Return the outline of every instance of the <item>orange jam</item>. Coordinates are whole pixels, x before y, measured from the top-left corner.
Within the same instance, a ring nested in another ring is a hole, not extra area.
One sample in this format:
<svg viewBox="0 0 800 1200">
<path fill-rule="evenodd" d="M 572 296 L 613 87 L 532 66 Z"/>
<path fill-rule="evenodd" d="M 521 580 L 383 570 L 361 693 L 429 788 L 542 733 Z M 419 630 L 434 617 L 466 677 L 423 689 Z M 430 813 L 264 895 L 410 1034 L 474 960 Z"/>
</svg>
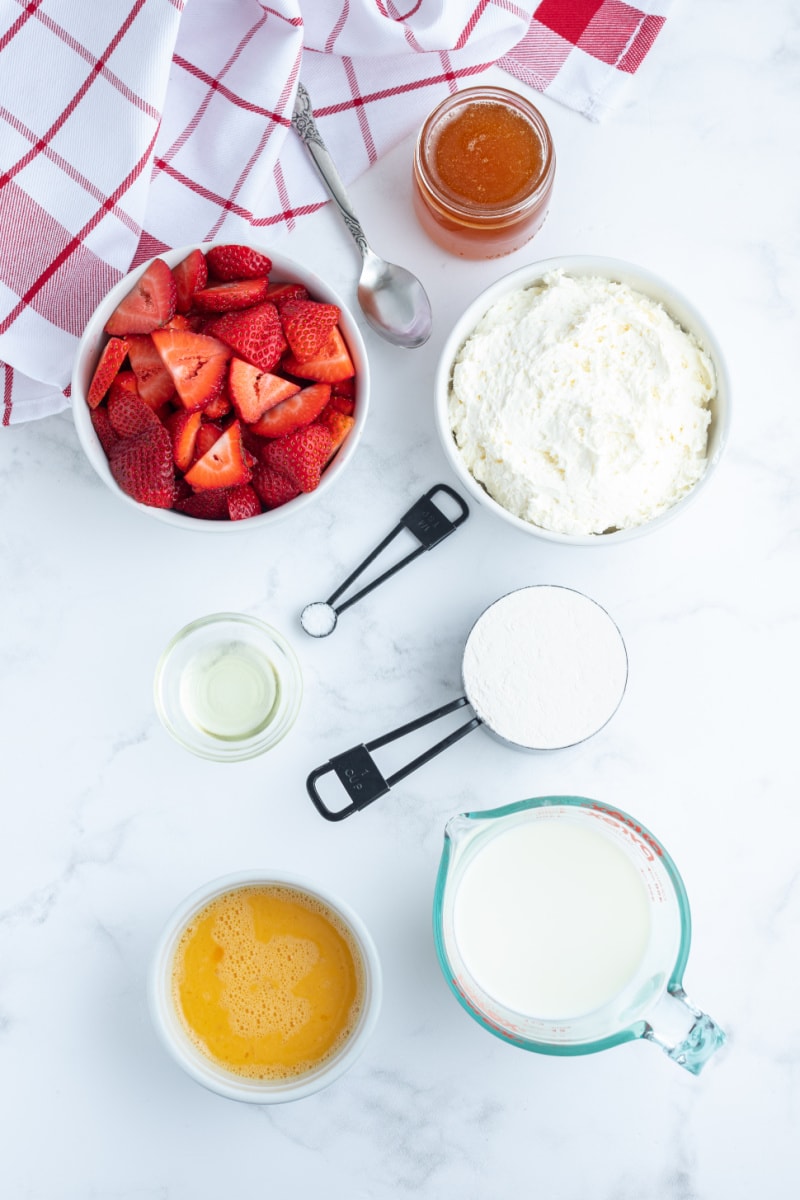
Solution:
<svg viewBox="0 0 800 1200">
<path fill-rule="evenodd" d="M 502 88 L 476 87 L 451 95 L 430 114 L 420 133 L 415 153 L 413 194 L 416 214 L 426 232 L 447 250 L 462 257 L 488 258 L 510 253 L 528 241 L 539 229 L 547 213 L 554 178 L 555 158 L 550 132 L 540 113 L 523 98 Z"/>
<path fill-rule="evenodd" d="M 495 205 L 516 202 L 527 194 L 531 179 L 541 176 L 543 152 L 541 141 L 531 124 L 515 109 L 495 102 L 482 101 L 468 104 L 444 121 L 432 145 L 432 154 L 436 179 L 443 190 L 470 204 Z"/>
</svg>

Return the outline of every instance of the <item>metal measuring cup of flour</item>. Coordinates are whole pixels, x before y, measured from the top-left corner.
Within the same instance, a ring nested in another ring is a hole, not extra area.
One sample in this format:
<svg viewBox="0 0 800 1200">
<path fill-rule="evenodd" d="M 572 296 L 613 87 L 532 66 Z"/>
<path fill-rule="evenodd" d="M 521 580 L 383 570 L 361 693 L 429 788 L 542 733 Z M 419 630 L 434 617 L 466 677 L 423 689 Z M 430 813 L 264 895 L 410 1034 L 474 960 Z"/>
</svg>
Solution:
<svg viewBox="0 0 800 1200">
<path fill-rule="evenodd" d="M 602 606 L 576 590 L 555 585 L 534 585 L 505 594 L 483 611 L 470 630 L 462 659 L 462 696 L 367 743 L 355 746 L 310 772 L 306 790 L 319 813 L 334 822 L 357 812 L 388 792 L 397 783 L 480 726 L 506 745 L 530 752 L 568 748 L 588 739 L 606 725 L 618 708 L 627 686 L 628 662 L 625 645 L 617 625 Z M 370 753 L 468 705 L 475 712 L 469 721 L 385 779 Z M 318 792 L 317 782 L 328 773 L 334 773 L 350 799 L 347 806 L 329 809 Z"/>
</svg>

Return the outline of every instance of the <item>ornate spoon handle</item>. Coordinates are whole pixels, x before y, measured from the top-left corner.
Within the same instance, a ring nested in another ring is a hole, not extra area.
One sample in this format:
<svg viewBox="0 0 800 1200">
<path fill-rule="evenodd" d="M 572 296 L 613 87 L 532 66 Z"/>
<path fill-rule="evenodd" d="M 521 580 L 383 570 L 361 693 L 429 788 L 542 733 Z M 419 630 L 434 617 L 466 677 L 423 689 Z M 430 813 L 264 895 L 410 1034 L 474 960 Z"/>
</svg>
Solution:
<svg viewBox="0 0 800 1200">
<path fill-rule="evenodd" d="M 369 253 L 370 249 L 360 223 L 351 205 L 343 183 L 334 162 L 327 149 L 315 122 L 309 95 L 303 84 L 299 82 L 292 119 L 292 125 L 305 144 L 323 181 L 338 209 L 346 226 L 364 258 Z"/>
</svg>

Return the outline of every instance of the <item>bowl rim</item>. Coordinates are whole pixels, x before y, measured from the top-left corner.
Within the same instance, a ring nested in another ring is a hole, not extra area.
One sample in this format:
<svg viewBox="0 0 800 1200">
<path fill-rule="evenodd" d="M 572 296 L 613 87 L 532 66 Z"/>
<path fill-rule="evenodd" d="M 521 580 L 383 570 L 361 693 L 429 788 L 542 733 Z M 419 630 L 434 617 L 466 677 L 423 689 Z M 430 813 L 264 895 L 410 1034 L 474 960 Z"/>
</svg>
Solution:
<svg viewBox="0 0 800 1200">
<path fill-rule="evenodd" d="M 522 532 L 557 544 L 590 547 L 605 546 L 631 540 L 656 530 L 675 518 L 703 491 L 716 471 L 729 439 L 731 419 L 730 379 L 721 346 L 705 318 L 689 299 L 670 282 L 649 269 L 626 260 L 608 256 L 582 254 L 551 257 L 526 264 L 511 271 L 480 292 L 458 318 L 442 347 L 434 379 L 434 418 L 439 439 L 449 464 L 462 484 L 479 503 Z M 663 513 L 640 525 L 605 534 L 567 534 L 548 530 L 513 514 L 492 497 L 469 471 L 456 445 L 450 426 L 448 412 L 449 385 L 456 355 L 489 307 L 508 293 L 534 284 L 554 269 L 580 276 L 597 275 L 622 282 L 658 301 L 681 327 L 693 333 L 713 361 L 717 377 L 717 393 L 712 405 L 707 466 L 703 474 L 690 491 Z"/>
<path fill-rule="evenodd" d="M 259 1104 L 285 1103 L 306 1097 L 327 1087 L 348 1070 L 361 1054 L 377 1023 L 381 1007 L 383 990 L 381 961 L 374 940 L 361 918 L 349 904 L 331 890 L 301 874 L 279 868 L 262 867 L 234 871 L 214 878 L 194 889 L 173 910 L 164 924 L 151 957 L 147 981 L 147 999 L 152 1025 L 160 1041 L 171 1057 L 193 1079 L 209 1090 L 230 1099 Z M 218 896 L 244 887 L 274 886 L 296 889 L 317 899 L 334 912 L 348 928 L 361 956 L 364 970 L 364 1000 L 360 1018 L 350 1037 L 333 1057 L 305 1075 L 278 1081 L 249 1079 L 226 1070 L 201 1053 L 185 1033 L 172 1003 L 171 992 L 172 959 L 180 937 L 192 917 Z"/>
<path fill-rule="evenodd" d="M 312 504 L 336 482 L 352 458 L 365 426 L 370 400 L 370 373 L 366 345 L 351 308 L 335 289 L 304 263 L 266 245 L 251 240 L 235 241 L 230 237 L 220 238 L 173 248 L 152 256 L 124 275 L 103 297 L 87 322 L 73 358 L 70 398 L 73 421 L 81 447 L 100 480 L 128 506 L 175 528 L 220 534 L 245 529 L 253 530 L 273 525 Z M 345 442 L 323 474 L 319 485 L 313 492 L 303 493 L 281 506 L 245 520 L 233 521 L 211 520 L 189 516 L 171 509 L 162 509 L 140 503 L 125 493 L 114 480 L 106 457 L 93 426 L 86 397 L 89 382 L 106 337 L 102 328 L 113 310 L 155 259 L 160 258 L 173 267 L 196 248 L 206 252 L 215 245 L 242 244 L 268 256 L 272 262 L 271 278 L 302 282 L 314 296 L 341 309 L 340 326 L 356 368 L 356 386 L 355 423 Z"/>
</svg>

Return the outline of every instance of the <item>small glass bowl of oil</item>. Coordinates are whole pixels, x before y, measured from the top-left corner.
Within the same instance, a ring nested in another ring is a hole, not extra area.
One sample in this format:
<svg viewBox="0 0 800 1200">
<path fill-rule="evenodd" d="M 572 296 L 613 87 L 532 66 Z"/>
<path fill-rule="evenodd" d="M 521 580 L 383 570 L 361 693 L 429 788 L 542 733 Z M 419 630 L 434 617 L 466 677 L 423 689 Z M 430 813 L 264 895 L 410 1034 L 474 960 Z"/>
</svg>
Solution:
<svg viewBox="0 0 800 1200">
<path fill-rule="evenodd" d="M 238 761 L 258 756 L 277 745 L 292 727 L 298 714 L 302 695 L 302 679 L 299 662 L 290 644 L 279 632 L 257 618 L 237 613 L 217 613 L 193 621 L 178 632 L 167 646 L 157 666 L 154 684 L 155 706 L 164 727 L 184 747 L 199 756 L 218 761 Z"/>
</svg>

